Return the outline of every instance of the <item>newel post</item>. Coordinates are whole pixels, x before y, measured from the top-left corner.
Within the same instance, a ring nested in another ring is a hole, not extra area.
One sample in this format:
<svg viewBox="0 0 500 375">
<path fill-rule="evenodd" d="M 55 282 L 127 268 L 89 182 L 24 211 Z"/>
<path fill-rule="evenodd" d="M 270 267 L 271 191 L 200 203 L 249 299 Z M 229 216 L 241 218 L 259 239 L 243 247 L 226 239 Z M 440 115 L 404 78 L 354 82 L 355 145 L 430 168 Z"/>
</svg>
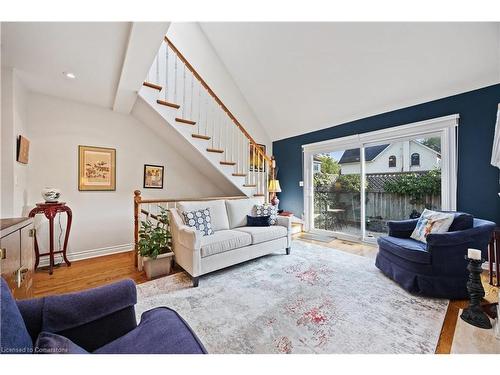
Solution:
<svg viewBox="0 0 500 375">
<path fill-rule="evenodd" d="M 135 251 L 134 257 L 135 267 L 138 268 L 138 258 L 139 258 L 138 254 L 139 230 L 139 216 L 141 200 L 142 200 L 140 190 L 135 190 L 134 193 L 134 253 Z"/>
</svg>

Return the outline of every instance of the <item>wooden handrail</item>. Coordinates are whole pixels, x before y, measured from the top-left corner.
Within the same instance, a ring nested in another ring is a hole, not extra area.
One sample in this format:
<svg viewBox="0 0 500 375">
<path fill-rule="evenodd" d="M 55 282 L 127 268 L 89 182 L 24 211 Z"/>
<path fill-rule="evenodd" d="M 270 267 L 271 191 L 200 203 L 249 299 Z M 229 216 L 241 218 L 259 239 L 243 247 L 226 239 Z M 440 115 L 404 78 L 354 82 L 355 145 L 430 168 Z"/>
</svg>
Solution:
<svg viewBox="0 0 500 375">
<path fill-rule="evenodd" d="M 171 48 L 178 57 L 185 65 L 214 99 L 221 107 L 239 129 L 254 146 L 257 153 L 261 154 L 268 163 L 271 163 L 271 157 L 267 156 L 260 148 L 256 142 L 237 119 L 225 105 L 205 81 L 177 48 L 166 35 L 164 38 L 167 46 Z"/>
</svg>

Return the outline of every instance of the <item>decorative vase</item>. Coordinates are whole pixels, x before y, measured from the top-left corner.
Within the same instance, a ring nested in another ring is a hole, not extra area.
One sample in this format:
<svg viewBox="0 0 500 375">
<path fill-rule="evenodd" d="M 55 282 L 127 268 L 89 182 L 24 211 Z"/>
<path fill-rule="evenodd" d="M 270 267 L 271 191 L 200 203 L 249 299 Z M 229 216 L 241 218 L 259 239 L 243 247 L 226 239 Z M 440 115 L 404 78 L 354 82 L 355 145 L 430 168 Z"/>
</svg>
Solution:
<svg viewBox="0 0 500 375">
<path fill-rule="evenodd" d="M 271 200 L 271 204 L 274 206 L 278 206 L 280 201 L 277 197 L 276 193 L 273 198 Z"/>
<path fill-rule="evenodd" d="M 47 187 L 47 188 L 42 189 L 41 194 L 46 203 L 57 203 L 59 198 L 61 194 L 59 189 L 55 188 L 51 188 Z"/>
</svg>

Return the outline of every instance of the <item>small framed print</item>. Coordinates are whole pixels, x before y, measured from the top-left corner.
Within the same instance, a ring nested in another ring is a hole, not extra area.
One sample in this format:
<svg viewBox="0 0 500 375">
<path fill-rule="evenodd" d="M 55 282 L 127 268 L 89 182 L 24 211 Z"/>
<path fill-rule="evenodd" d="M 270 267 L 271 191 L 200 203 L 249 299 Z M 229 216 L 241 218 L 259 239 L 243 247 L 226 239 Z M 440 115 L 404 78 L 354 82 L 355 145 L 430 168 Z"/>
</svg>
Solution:
<svg viewBox="0 0 500 375">
<path fill-rule="evenodd" d="M 20 163 L 24 164 L 28 164 L 29 158 L 29 152 L 30 142 L 28 139 L 21 135 L 19 135 L 17 142 L 17 161 Z"/>
<path fill-rule="evenodd" d="M 164 166 L 154 165 L 144 165 L 144 181 L 143 186 L 144 188 L 159 189 L 163 189 L 164 175 Z"/>
<path fill-rule="evenodd" d="M 112 191 L 116 190 L 116 150 L 111 148 L 84 146 L 79 145 L 79 191 Z"/>
</svg>

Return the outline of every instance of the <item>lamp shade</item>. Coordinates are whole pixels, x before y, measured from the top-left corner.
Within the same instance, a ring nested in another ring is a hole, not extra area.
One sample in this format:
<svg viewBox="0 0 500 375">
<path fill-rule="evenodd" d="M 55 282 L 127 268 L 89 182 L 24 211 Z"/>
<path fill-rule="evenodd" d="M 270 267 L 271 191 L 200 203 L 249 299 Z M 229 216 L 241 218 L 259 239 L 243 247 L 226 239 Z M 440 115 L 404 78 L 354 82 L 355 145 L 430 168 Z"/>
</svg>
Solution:
<svg viewBox="0 0 500 375">
<path fill-rule="evenodd" d="M 280 192 L 281 192 L 281 189 L 279 181 L 280 180 L 272 179 L 270 180 L 269 181 L 269 192 L 273 193 Z"/>
</svg>

